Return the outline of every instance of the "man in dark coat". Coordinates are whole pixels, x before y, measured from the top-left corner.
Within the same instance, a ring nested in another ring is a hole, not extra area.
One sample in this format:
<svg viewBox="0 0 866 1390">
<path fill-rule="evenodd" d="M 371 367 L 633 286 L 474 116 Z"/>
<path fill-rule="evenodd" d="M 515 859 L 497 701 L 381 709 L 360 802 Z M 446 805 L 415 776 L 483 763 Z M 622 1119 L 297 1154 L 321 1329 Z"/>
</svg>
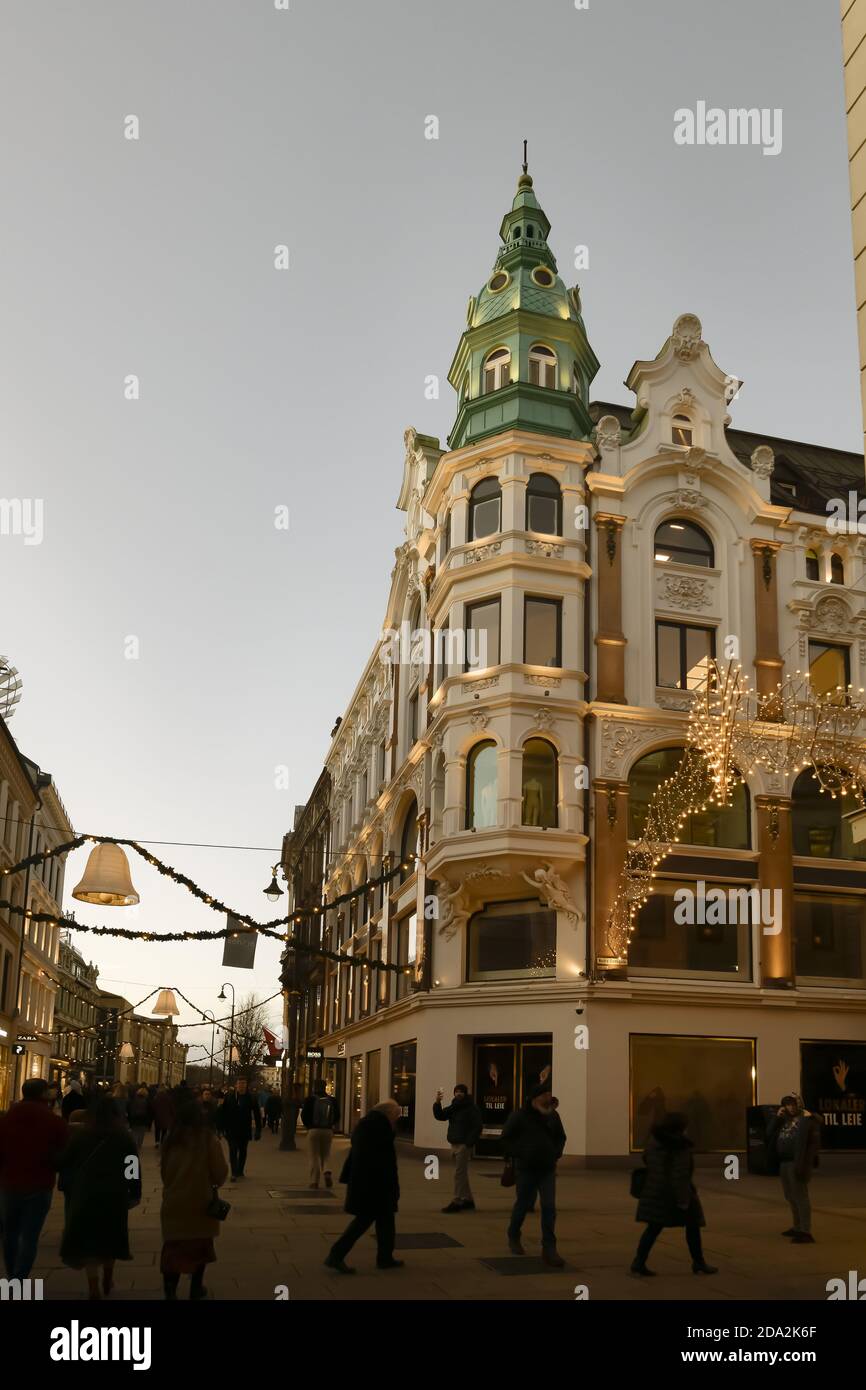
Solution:
<svg viewBox="0 0 866 1390">
<path fill-rule="evenodd" d="M 67 1125 L 61 1117 L 52 1113 L 48 1102 L 49 1086 L 45 1079 L 31 1078 L 22 1084 L 22 1099 L 0 1118 L 0 1222 L 6 1271 L 9 1279 L 24 1279 L 28 1277 L 36 1257 L 39 1238 L 51 1204 L 58 1161 L 67 1140 Z"/>
<path fill-rule="evenodd" d="M 61 1117 L 68 1122 L 70 1115 L 76 1110 L 87 1108 L 87 1103 L 82 1092 L 82 1087 L 78 1079 L 71 1079 L 61 1102 Z"/>
<path fill-rule="evenodd" d="M 811 1230 L 811 1207 L 808 1186 L 814 1168 L 818 1161 L 823 1124 L 820 1118 L 807 1111 L 800 1095 L 790 1094 L 783 1097 L 780 1107 L 767 1129 L 767 1146 L 778 1162 L 783 1191 L 792 1211 L 793 1225 L 781 1234 L 792 1238 L 794 1244 L 815 1243 Z"/>
<path fill-rule="evenodd" d="M 683 1227 L 692 1261 L 693 1272 L 697 1274 L 715 1274 L 717 1269 L 707 1264 L 703 1254 L 700 1228 L 705 1225 L 704 1215 L 692 1178 L 694 1167 L 692 1142 L 685 1135 L 687 1121 L 684 1114 L 670 1113 L 654 1126 L 644 1153 L 646 1176 L 638 1202 L 636 1220 L 648 1224 L 641 1238 L 630 1272 L 650 1278 L 655 1273 L 647 1268 L 646 1259 L 663 1227 Z"/>
<path fill-rule="evenodd" d="M 448 1121 L 447 1140 L 451 1146 L 455 1164 L 454 1199 L 442 1210 L 447 1213 L 474 1210 L 475 1206 L 469 1181 L 469 1165 L 474 1147 L 480 1137 L 483 1126 L 482 1112 L 473 1100 L 466 1086 L 461 1083 L 454 1087 L 452 1103 L 446 1107 L 442 1107 L 443 1092 L 438 1090 L 433 1106 L 433 1116 L 440 1121 Z"/>
<path fill-rule="evenodd" d="M 345 1256 L 360 1237 L 375 1222 L 377 1242 L 377 1269 L 400 1268 L 404 1262 L 394 1259 L 395 1219 L 399 1198 L 399 1187 L 394 1136 L 401 1109 L 396 1101 L 388 1100 L 377 1105 L 358 1123 L 352 1135 L 350 1152 L 339 1179 L 347 1184 L 345 1210 L 355 1217 L 329 1252 L 325 1265 L 344 1274 L 355 1273 L 354 1269 L 345 1264 Z"/>
<path fill-rule="evenodd" d="M 501 1134 L 505 1154 L 513 1162 L 516 1186 L 515 1200 L 508 1229 L 508 1240 L 511 1253 L 522 1256 L 525 1252 L 520 1238 L 523 1222 L 538 1194 L 541 1209 L 542 1257 L 545 1263 L 560 1269 L 565 1264 L 557 1252 L 555 1233 L 556 1207 L 555 1181 L 556 1165 L 564 1149 L 566 1137 L 548 1081 L 534 1087 L 522 1109 L 512 1111 Z"/>
<path fill-rule="evenodd" d="M 237 1080 L 235 1089 L 229 1092 L 220 1108 L 218 1119 L 218 1128 L 228 1141 L 232 1183 L 243 1177 L 248 1147 L 255 1125 L 255 1141 L 261 1140 L 262 1116 L 256 1096 L 249 1091 L 247 1078 L 242 1077 Z"/>
</svg>

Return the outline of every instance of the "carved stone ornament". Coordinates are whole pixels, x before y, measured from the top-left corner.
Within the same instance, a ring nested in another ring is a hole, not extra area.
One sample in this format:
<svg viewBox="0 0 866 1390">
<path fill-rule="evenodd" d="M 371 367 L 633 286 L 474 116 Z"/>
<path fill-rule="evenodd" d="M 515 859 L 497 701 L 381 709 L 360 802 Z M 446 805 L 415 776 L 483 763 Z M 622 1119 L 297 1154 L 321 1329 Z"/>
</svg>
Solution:
<svg viewBox="0 0 866 1390">
<path fill-rule="evenodd" d="M 758 445 L 751 455 L 751 461 L 752 469 L 756 476 L 763 479 L 769 479 L 775 468 L 775 455 L 771 447 L 767 445 Z"/>
<path fill-rule="evenodd" d="M 500 552 L 501 548 L 501 541 L 496 541 L 490 543 L 478 546 L 471 550 L 467 550 L 464 557 L 466 564 L 473 564 L 481 562 Z"/>
<path fill-rule="evenodd" d="M 533 718 L 537 729 L 549 731 L 555 726 L 556 721 L 550 710 L 540 705 L 534 712 Z"/>
<path fill-rule="evenodd" d="M 416 431 L 413 427 L 409 427 L 404 431 L 405 461 L 407 466 L 414 463 L 422 465 L 424 461 L 422 453 L 417 444 L 417 435 Z"/>
<path fill-rule="evenodd" d="M 530 874 L 522 873 L 522 878 L 536 890 L 547 907 L 564 912 L 575 928 L 578 924 L 579 918 L 583 916 L 571 898 L 567 885 L 549 863 L 545 863 Z"/>
<path fill-rule="evenodd" d="M 471 693 L 478 692 L 498 685 L 501 678 L 497 675 L 475 681 L 470 683 L 466 688 Z"/>
<path fill-rule="evenodd" d="M 677 732 L 669 728 L 641 723 L 619 723 L 611 719 L 604 719 L 602 723 L 601 731 L 602 745 L 602 774 L 606 777 L 621 779 L 624 775 L 625 762 L 630 761 L 631 754 L 640 747 L 671 736 Z"/>
<path fill-rule="evenodd" d="M 812 631 L 851 636 L 854 630 L 860 633 L 866 631 L 866 620 L 862 617 L 854 621 L 846 603 L 838 597 L 827 597 L 818 602 L 813 613 L 804 615 L 804 625 Z"/>
<path fill-rule="evenodd" d="M 440 880 L 438 916 L 439 933 L 449 940 L 459 931 L 466 922 L 474 908 L 471 901 L 467 886 L 471 882 L 489 879 L 502 879 L 507 876 L 505 872 L 487 865 L 483 865 L 465 875 L 461 883 L 454 887 L 446 879 Z M 451 888 L 450 892 L 442 891 Z"/>
<path fill-rule="evenodd" d="M 665 574 L 662 579 L 660 600 L 673 608 L 696 612 L 709 606 L 708 580 L 669 574 Z"/>
<path fill-rule="evenodd" d="M 676 356 L 682 360 L 692 360 L 697 357 L 701 342 L 702 334 L 702 325 L 696 315 L 688 313 L 678 317 L 672 329 L 671 340 Z"/>
<path fill-rule="evenodd" d="M 694 692 L 688 691 L 670 691 L 657 693 L 657 703 L 660 708 L 677 711 L 687 711 L 691 706 L 694 696 Z"/>
<path fill-rule="evenodd" d="M 707 500 L 700 492 L 689 489 L 681 489 L 667 496 L 666 501 L 671 505 L 683 510 L 697 510 L 707 506 Z"/>
<path fill-rule="evenodd" d="M 528 554 L 540 555 L 549 558 L 560 558 L 564 553 L 564 545 L 558 543 L 545 541 L 536 541 L 531 539 L 527 539 L 526 544 L 526 550 Z"/>
<path fill-rule="evenodd" d="M 622 429 L 619 421 L 615 416 L 607 414 L 601 417 L 598 422 L 593 433 L 596 445 L 601 452 L 611 451 L 621 447 Z"/>
<path fill-rule="evenodd" d="M 470 725 L 473 730 L 485 729 L 489 723 L 490 717 L 490 710 L 486 709 L 478 709 L 474 710 L 469 719 Z"/>
<path fill-rule="evenodd" d="M 524 678 L 526 683 L 546 688 L 555 688 L 561 686 L 562 683 L 561 678 L 527 674 Z"/>
</svg>

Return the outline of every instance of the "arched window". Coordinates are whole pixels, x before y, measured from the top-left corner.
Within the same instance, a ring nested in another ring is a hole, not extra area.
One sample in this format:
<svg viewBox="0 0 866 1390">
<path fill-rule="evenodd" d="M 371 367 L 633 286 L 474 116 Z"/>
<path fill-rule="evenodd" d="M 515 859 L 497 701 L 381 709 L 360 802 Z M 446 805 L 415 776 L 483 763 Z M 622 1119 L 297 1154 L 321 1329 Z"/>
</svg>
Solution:
<svg viewBox="0 0 866 1390">
<path fill-rule="evenodd" d="M 695 523 L 678 519 L 662 522 L 655 532 L 654 550 L 655 560 L 662 562 L 673 561 L 681 564 L 711 568 L 714 564 L 714 549 L 709 536 Z"/>
<path fill-rule="evenodd" d="M 805 559 L 806 563 L 806 575 L 807 579 L 817 581 L 820 579 L 819 557 L 815 550 L 810 549 L 806 551 Z"/>
<path fill-rule="evenodd" d="M 721 849 L 749 849 L 751 844 L 748 789 L 741 782 L 733 791 L 728 806 L 722 808 L 708 805 L 706 810 L 694 812 L 686 818 L 679 836 L 681 843 Z M 658 785 L 673 776 L 679 765 L 684 751 L 682 747 L 659 749 L 642 757 L 634 765 L 629 775 L 629 839 L 638 839 L 643 835 L 650 800 Z M 709 794 L 710 784 L 708 776 L 707 789 Z"/>
<path fill-rule="evenodd" d="M 672 443 L 691 447 L 694 441 L 694 433 L 692 421 L 688 416 L 682 413 L 678 413 L 673 416 L 672 423 Z"/>
<path fill-rule="evenodd" d="M 831 583 L 844 585 L 845 581 L 844 570 L 844 562 L 840 554 L 833 552 L 830 557 Z"/>
<path fill-rule="evenodd" d="M 557 363 L 556 355 L 550 348 L 543 345 L 536 344 L 529 351 L 529 377 L 530 383 L 547 388 L 555 388 Z"/>
<path fill-rule="evenodd" d="M 469 507 L 469 540 L 477 540 L 496 533 L 501 529 L 501 489 L 498 480 L 491 476 L 480 481 L 472 490 Z"/>
<path fill-rule="evenodd" d="M 853 802 L 847 804 L 850 798 L 832 797 L 829 792 L 821 792 L 819 780 L 811 768 L 806 768 L 797 778 L 792 789 L 792 838 L 794 855 L 825 858 L 859 860 L 866 858 L 866 842 L 855 844 L 852 838 L 849 823 L 843 819 L 843 813 L 854 808 Z"/>
<path fill-rule="evenodd" d="M 508 348 L 500 347 L 489 354 L 484 363 L 482 377 L 484 394 L 495 391 L 510 383 L 511 352 Z"/>
<path fill-rule="evenodd" d="M 545 473 L 535 473 L 529 477 L 526 495 L 526 530 L 548 535 L 562 535 L 562 503 L 560 486 L 554 478 Z"/>
<path fill-rule="evenodd" d="M 478 829 L 496 826 L 497 817 L 497 751 L 495 741 L 485 740 L 472 747 L 467 763 L 466 829 Z"/>
<path fill-rule="evenodd" d="M 415 870 L 414 856 L 417 850 L 418 829 L 417 824 L 418 815 L 417 802 L 413 796 L 405 816 L 402 827 L 400 841 L 400 864 L 408 863 L 408 867 L 401 870 L 400 881 L 405 881 Z"/>
<path fill-rule="evenodd" d="M 555 748 L 545 739 L 531 738 L 524 744 L 522 763 L 522 824 L 529 826 L 555 827 L 557 823 L 557 756 Z"/>
</svg>

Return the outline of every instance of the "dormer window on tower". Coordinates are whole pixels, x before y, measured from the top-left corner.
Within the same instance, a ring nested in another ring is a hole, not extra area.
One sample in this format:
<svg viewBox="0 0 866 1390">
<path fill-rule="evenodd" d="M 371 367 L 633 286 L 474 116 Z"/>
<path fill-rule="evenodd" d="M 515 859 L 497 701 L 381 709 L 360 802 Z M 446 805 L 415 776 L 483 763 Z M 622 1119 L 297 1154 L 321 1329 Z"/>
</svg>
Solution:
<svg viewBox="0 0 866 1390">
<path fill-rule="evenodd" d="M 529 383 L 548 388 L 555 388 L 557 363 L 556 355 L 550 348 L 543 345 L 536 344 L 530 349 L 529 358 Z"/>
<path fill-rule="evenodd" d="M 501 347 L 491 352 L 485 360 L 482 374 L 483 390 L 485 394 L 495 391 L 510 383 L 511 355 L 509 348 Z"/>
<path fill-rule="evenodd" d="M 694 433 L 692 421 L 689 416 L 682 413 L 673 416 L 672 427 L 672 442 L 676 444 L 691 447 L 694 441 Z"/>
</svg>

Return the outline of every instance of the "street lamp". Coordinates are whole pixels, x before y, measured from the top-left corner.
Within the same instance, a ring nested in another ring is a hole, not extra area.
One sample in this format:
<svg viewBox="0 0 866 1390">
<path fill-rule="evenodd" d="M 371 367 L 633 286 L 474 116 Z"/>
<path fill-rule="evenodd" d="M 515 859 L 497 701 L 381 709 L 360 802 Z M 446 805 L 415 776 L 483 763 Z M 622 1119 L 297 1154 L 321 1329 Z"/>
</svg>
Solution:
<svg viewBox="0 0 866 1390">
<path fill-rule="evenodd" d="M 272 879 L 270 884 L 263 891 L 264 895 L 272 902 L 277 902 L 283 894 L 283 889 L 281 889 L 277 881 L 277 871 L 281 868 L 280 864 L 275 864 L 272 869 Z"/>
<path fill-rule="evenodd" d="M 232 991 L 232 1003 L 230 1027 L 228 1070 L 227 1082 L 231 1081 L 231 1069 L 234 1058 L 234 1025 L 235 1003 L 235 988 L 231 982 L 227 982 L 222 985 L 218 1000 L 221 1001 L 226 1001 L 225 989 L 229 987 Z"/>
<path fill-rule="evenodd" d="M 201 1012 L 205 1019 L 209 1019 L 212 1023 L 212 1033 L 210 1053 L 210 1071 L 209 1086 L 213 1089 L 213 1080 L 215 1035 L 216 1021 L 213 1011 L 205 1010 Z"/>
</svg>

